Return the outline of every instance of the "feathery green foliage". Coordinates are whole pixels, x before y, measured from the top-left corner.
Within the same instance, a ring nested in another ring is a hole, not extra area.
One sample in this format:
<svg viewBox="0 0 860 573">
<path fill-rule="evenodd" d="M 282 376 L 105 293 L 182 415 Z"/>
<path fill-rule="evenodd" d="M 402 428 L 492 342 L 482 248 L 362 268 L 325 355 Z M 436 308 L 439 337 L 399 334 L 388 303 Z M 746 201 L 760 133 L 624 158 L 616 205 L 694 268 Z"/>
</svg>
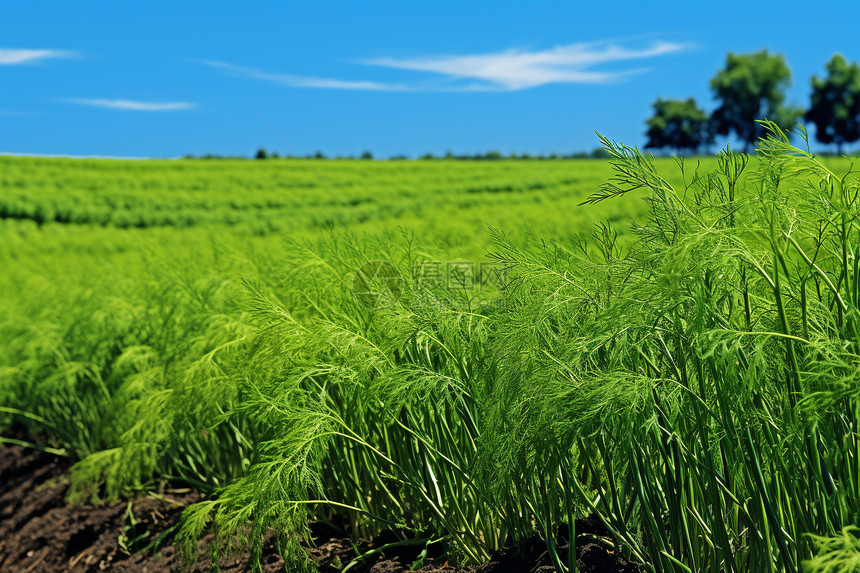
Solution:
<svg viewBox="0 0 860 573">
<path fill-rule="evenodd" d="M 232 182 L 199 171 L 192 161 L 136 166 L 113 162 L 76 192 L 91 202 L 63 203 L 59 173 L 81 167 L 77 162 L 5 159 L 4 187 L 26 187 L 35 164 L 47 170 L 33 193 L 3 194 L 0 225 L 0 293 L 0 427 L 21 422 L 44 446 L 76 460 L 71 495 L 76 499 L 111 498 L 167 480 L 190 483 L 208 496 L 186 511 L 179 539 L 189 556 L 205 531 L 216 533 L 213 557 L 247 547 L 258 569 L 265 534 L 272 530 L 292 571 L 313 569 L 305 551 L 311 520 L 345 520 L 356 538 L 391 530 L 401 543 L 425 545 L 443 540 L 450 562 L 479 563 L 493 551 L 540 534 L 559 573 L 574 565 L 573 550 L 560 552 L 559 530 L 592 513 L 606 525 L 625 554 L 649 571 L 843 571 L 853 567 L 860 496 L 860 379 L 860 236 L 858 176 L 843 163 L 825 163 L 792 145 L 775 124 L 753 160 L 726 149 L 710 162 L 672 164 L 603 138 L 614 173 L 590 173 L 566 161 L 523 186 L 510 180 L 526 173 L 529 162 L 487 164 L 328 162 L 353 207 L 343 206 L 348 227 L 308 241 L 315 224 L 337 210 L 319 181 L 293 187 L 298 163 L 243 162 L 241 175 L 261 189 L 237 195 L 236 165 Z M 490 223 L 521 222 L 550 238 L 540 243 L 519 232 L 493 231 L 497 261 L 506 267 L 497 304 L 482 307 L 468 289 L 421 280 L 417 263 L 473 254 L 491 239 L 472 228 L 482 218 Z M 372 309 L 352 290 L 357 270 L 377 261 L 390 265 L 401 288 Z M 432 182 L 419 207 L 401 177 Z M 368 191 L 348 187 L 358 171 L 376 178 Z M 105 180 L 128 182 L 122 206 L 116 197 Z M 394 228 L 421 219 L 414 237 Z M 184 212 L 189 224 L 178 228 L 165 221 Z M 356 234 L 364 216 L 373 234 Z M 589 234 L 582 221 L 603 219 Z M 275 193 L 269 179 L 288 186 Z"/>
<path fill-rule="evenodd" d="M 718 156 L 718 171 L 694 173 L 682 189 L 668 184 L 649 159 L 636 150 L 606 141 L 617 175 L 590 203 L 642 189 L 650 208 L 648 218 L 634 228 L 639 239 L 622 254 L 606 231 L 587 249 L 582 242 L 527 254 L 502 240 L 500 256 L 514 275 L 506 317 L 495 346 L 517 350 L 500 354 L 498 392 L 492 395 L 494 416 L 481 436 L 507 455 L 486 460 L 498 478 L 498 495 L 511 496 L 506 485 L 517 482 L 516 499 L 534 499 L 535 515 L 547 533 L 582 508 L 597 514 L 629 555 L 655 571 L 797 571 L 813 550 L 809 534 L 832 535 L 853 524 L 858 514 L 857 432 L 860 335 L 858 328 L 858 178 L 852 171 L 837 176 L 809 154 L 791 146 L 780 129 L 770 122 L 771 138 L 760 142 L 756 171 L 746 174 L 746 159 L 727 150 Z"/>
</svg>

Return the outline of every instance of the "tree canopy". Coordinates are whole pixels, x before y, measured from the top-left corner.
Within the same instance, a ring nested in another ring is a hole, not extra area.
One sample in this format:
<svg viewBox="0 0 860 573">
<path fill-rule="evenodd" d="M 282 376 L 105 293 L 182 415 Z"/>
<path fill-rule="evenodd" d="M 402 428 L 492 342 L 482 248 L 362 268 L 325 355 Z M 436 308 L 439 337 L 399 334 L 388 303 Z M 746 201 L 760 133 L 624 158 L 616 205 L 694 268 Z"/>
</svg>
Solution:
<svg viewBox="0 0 860 573">
<path fill-rule="evenodd" d="M 646 121 L 648 141 L 645 148 L 674 148 L 680 152 L 686 150 L 693 152 L 697 150 L 702 146 L 712 143 L 714 139 L 707 113 L 696 105 L 695 99 L 691 98 L 684 100 L 664 99 L 660 98 L 653 104 L 654 115 Z"/>
<path fill-rule="evenodd" d="M 835 54 L 826 65 L 827 76 L 823 78 L 813 77 L 811 81 L 812 86 L 811 105 L 805 116 L 806 120 L 816 125 L 816 139 L 823 144 L 836 143 L 841 154 L 843 144 L 860 140 L 860 66 L 855 62 L 849 64 L 841 54 Z"/>
<path fill-rule="evenodd" d="M 755 121 L 766 118 L 786 129 L 791 128 L 804 112 L 798 107 L 785 105 L 785 89 L 791 85 L 791 72 L 781 54 L 770 55 L 766 49 L 750 54 L 728 54 L 724 69 L 718 71 L 710 82 L 715 99 L 722 102 L 712 115 L 714 131 L 721 135 L 728 135 L 733 132 L 751 148 L 764 133 L 762 127 Z"/>
</svg>

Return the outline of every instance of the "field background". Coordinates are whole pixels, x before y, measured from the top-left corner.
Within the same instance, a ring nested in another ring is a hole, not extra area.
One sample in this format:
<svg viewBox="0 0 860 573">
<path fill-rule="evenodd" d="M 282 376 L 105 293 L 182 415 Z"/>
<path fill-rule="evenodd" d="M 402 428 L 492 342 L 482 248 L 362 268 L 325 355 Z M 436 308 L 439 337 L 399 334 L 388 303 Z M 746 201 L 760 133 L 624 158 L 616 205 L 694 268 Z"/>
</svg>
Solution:
<svg viewBox="0 0 860 573">
<path fill-rule="evenodd" d="M 91 266 L 103 273 L 107 259 L 128 273 L 133 266 L 146 264 L 141 257 L 200 258 L 225 249 L 239 254 L 283 249 L 285 240 L 312 243 L 334 232 L 405 244 L 404 233 L 432 259 L 482 261 L 493 248 L 490 228 L 498 229 L 518 244 L 534 244 L 594 232 L 596 224 L 608 222 L 623 238 L 633 221 L 646 211 L 641 194 L 634 193 L 595 205 L 579 205 L 613 175 L 605 160 L 391 161 L 329 160 L 153 160 L 141 161 L 16 157 L 0 157 L 0 256 L 7 269 L 45 270 L 72 263 L 82 269 Z M 715 168 L 714 158 L 690 159 L 683 174 L 672 158 L 656 158 L 656 168 L 675 188 L 683 188 L 697 170 L 706 172 Z M 11 271 L 3 282 L 5 298 L 21 295 Z M 841 159 L 829 159 L 825 164 L 838 169 L 847 167 Z"/>
<path fill-rule="evenodd" d="M 137 242 L 151 236 L 164 243 L 183 242 L 190 236 L 231 235 L 253 243 L 257 237 L 313 238 L 330 228 L 382 235 L 400 234 L 401 227 L 415 233 L 422 242 L 433 243 L 456 255 L 480 257 L 490 248 L 488 225 L 502 229 L 512 237 L 557 236 L 578 231 L 603 218 L 618 224 L 641 211 L 641 201 L 632 196 L 595 207 L 576 206 L 610 177 L 609 163 L 599 160 L 528 161 L 510 160 L 479 162 L 436 160 L 432 161 L 282 160 L 251 161 L 231 160 L 172 160 L 132 161 L 0 157 L 0 214 L 5 230 L 15 229 L 25 233 L 44 223 L 40 235 L 49 242 L 54 235 L 66 234 L 63 240 L 106 246 L 126 235 Z M 674 162 L 670 159 L 660 159 L 661 168 Z"/>
<path fill-rule="evenodd" d="M 36 283 L 52 289 L 61 284 L 66 290 L 50 295 L 55 304 L 67 297 L 77 297 L 85 284 L 90 297 L 114 296 L 127 299 L 148 280 L 173 282 L 175 273 L 188 273 L 187 281 L 206 276 L 235 281 L 240 276 L 257 275 L 260 257 L 290 260 L 300 245 L 309 246 L 345 234 L 366 242 L 383 242 L 398 250 L 412 244 L 420 259 L 484 261 L 493 249 L 490 226 L 523 244 L 594 230 L 593 224 L 606 220 L 622 232 L 646 205 L 634 194 L 594 206 L 578 206 L 611 176 L 609 163 L 603 160 L 395 161 L 324 160 L 119 160 L 0 157 L 0 262 L 7 271 L 0 280 L 0 293 L 6 302 L 11 324 L 33 321 L 29 314 Z M 671 159 L 658 159 L 660 165 L 680 183 L 681 176 Z M 343 281 L 352 282 L 351 268 Z"/>
</svg>

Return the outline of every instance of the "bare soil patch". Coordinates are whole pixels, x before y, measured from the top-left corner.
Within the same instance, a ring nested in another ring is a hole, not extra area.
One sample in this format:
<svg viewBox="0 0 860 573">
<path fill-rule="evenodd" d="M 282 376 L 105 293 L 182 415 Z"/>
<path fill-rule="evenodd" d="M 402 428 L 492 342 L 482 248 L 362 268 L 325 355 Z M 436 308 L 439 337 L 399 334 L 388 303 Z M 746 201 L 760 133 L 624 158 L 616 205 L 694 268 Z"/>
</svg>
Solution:
<svg viewBox="0 0 860 573">
<path fill-rule="evenodd" d="M 0 571 L 11 573 L 31 573 L 65 571 L 85 573 L 102 571 L 155 573 L 178 572 L 204 573 L 210 570 L 208 552 L 211 536 L 200 539 L 198 562 L 186 565 L 171 542 L 183 508 L 199 499 L 201 495 L 187 489 L 167 489 L 158 497 L 148 496 L 107 505 L 71 505 L 63 502 L 68 486 L 69 463 L 63 458 L 19 446 L 0 447 Z M 437 553 L 429 553 L 418 571 L 424 573 L 553 573 L 553 568 L 543 542 L 535 538 L 523 547 L 498 552 L 483 566 L 457 569 L 448 564 L 440 546 L 431 546 Z M 577 521 L 577 565 L 583 573 L 638 573 L 639 569 L 623 560 L 599 540 L 607 534 L 596 520 Z M 317 546 L 309 551 L 322 573 L 337 573 L 357 555 L 352 543 L 336 526 L 315 524 L 312 528 Z M 357 573 L 403 573 L 411 570 L 423 547 L 397 547 L 369 557 L 351 570 Z M 263 567 L 265 572 L 285 571 L 284 564 L 273 542 L 266 543 Z M 248 571 L 248 555 L 240 553 L 220 560 L 220 566 L 225 573 Z M 396 541 L 392 534 L 383 534 L 372 540 L 363 540 L 355 545 L 364 553 Z M 567 554 L 566 530 L 559 531 L 560 554 Z"/>
</svg>

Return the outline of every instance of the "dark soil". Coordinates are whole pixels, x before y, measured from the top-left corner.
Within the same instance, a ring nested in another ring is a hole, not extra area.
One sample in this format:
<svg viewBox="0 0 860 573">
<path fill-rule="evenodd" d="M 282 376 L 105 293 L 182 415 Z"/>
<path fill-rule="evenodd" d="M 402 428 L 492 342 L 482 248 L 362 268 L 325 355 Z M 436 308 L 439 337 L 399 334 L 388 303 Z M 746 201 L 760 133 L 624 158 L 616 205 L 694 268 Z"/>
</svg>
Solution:
<svg viewBox="0 0 860 573">
<path fill-rule="evenodd" d="M 191 566 L 184 565 L 182 558 L 170 543 L 183 508 L 199 499 L 200 495 L 187 489 L 167 489 L 160 495 L 152 495 L 108 505 L 69 505 L 63 501 L 68 488 L 69 463 L 65 459 L 18 446 L 0 447 L 0 571 L 7 573 L 32 573 L 61 571 L 86 572 L 102 571 L 159 573 L 170 572 L 206 572 L 210 570 L 208 552 L 211 536 L 199 541 L 199 561 Z M 489 563 L 476 568 L 456 569 L 449 565 L 442 554 L 429 552 L 418 572 L 427 573 L 550 573 L 554 571 L 543 542 L 535 539 L 523 547 L 494 554 Z M 606 533 L 596 520 L 577 521 L 577 565 L 583 573 L 638 573 L 639 569 L 613 554 L 601 540 Z M 312 524 L 317 547 L 308 551 L 322 573 L 335 573 L 357 556 L 352 542 L 338 529 L 332 525 Z M 398 573 L 410 571 L 423 547 L 398 547 L 368 558 L 350 571 L 357 573 Z M 284 571 L 284 564 L 273 543 L 266 543 L 262 569 L 267 572 Z M 247 553 L 220 560 L 220 568 L 226 573 L 248 571 Z M 392 535 L 383 534 L 373 540 L 357 543 L 359 550 L 364 553 L 397 540 Z M 559 555 L 567 555 L 567 531 L 559 531 Z M 440 552 L 442 546 L 430 546 Z"/>
</svg>

